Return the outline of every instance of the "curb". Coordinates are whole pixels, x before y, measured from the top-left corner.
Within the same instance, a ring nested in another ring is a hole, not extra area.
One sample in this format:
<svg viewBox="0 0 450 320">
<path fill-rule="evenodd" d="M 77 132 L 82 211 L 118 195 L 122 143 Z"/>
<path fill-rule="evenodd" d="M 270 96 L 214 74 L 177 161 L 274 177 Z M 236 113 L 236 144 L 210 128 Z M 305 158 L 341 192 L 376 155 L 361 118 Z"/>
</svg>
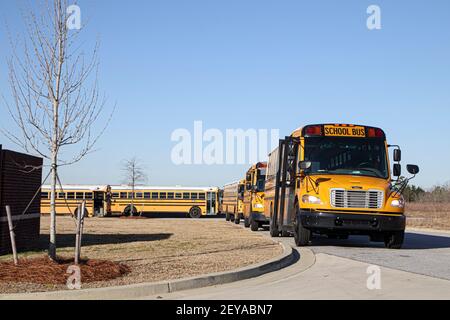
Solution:
<svg viewBox="0 0 450 320">
<path fill-rule="evenodd" d="M 295 255 L 291 246 L 287 246 L 279 242 L 283 249 L 283 254 L 268 261 L 263 262 L 231 271 L 210 274 L 176 280 L 151 283 L 146 283 L 111 287 L 87 289 L 72 291 L 58 291 L 38 293 L 28 293 L 0 295 L 0 300 L 102 300 L 137 299 L 142 297 L 168 293 L 229 283 L 256 277 L 279 270 L 292 264 L 295 260 Z"/>
</svg>

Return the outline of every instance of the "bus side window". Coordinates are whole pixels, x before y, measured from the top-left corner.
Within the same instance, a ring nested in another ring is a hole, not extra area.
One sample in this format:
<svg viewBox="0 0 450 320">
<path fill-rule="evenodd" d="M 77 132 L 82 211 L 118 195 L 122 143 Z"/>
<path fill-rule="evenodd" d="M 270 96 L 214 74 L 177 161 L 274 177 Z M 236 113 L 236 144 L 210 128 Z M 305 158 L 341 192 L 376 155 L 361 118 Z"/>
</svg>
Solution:
<svg viewBox="0 0 450 320">
<path fill-rule="evenodd" d="M 144 199 L 150 199 L 151 197 L 151 193 L 147 192 L 145 192 L 144 195 Z"/>
<path fill-rule="evenodd" d="M 73 192 L 68 192 L 67 195 L 67 199 L 75 199 L 75 193 Z"/>
<path fill-rule="evenodd" d="M 65 199 L 66 195 L 64 192 L 60 192 L 59 194 L 58 192 L 58 198 L 61 199 Z"/>
<path fill-rule="evenodd" d="M 85 195 L 85 199 L 93 199 L 93 193 L 89 192 L 86 192 Z"/>
<path fill-rule="evenodd" d="M 125 192 L 121 192 L 120 195 L 121 200 L 122 199 L 126 199 L 127 197 L 127 193 Z"/>
<path fill-rule="evenodd" d="M 160 199 L 166 199 L 167 195 L 165 192 L 161 192 L 160 195 Z"/>
<path fill-rule="evenodd" d="M 132 199 L 133 198 L 133 194 L 134 193 L 130 192 L 128 194 L 128 199 Z"/>
<path fill-rule="evenodd" d="M 182 194 L 180 193 L 176 193 L 175 198 L 178 199 L 182 199 Z"/>
<path fill-rule="evenodd" d="M 136 194 L 136 198 L 141 199 L 143 198 L 143 193 L 139 193 L 141 192 L 137 193 Z"/>
<path fill-rule="evenodd" d="M 201 200 L 205 200 L 206 198 L 206 197 L 205 193 L 200 193 L 199 196 L 200 201 Z"/>
<path fill-rule="evenodd" d="M 41 199 L 48 199 L 49 195 L 49 193 L 47 192 L 41 192 Z"/>
<path fill-rule="evenodd" d="M 159 197 L 157 192 L 153 192 L 152 195 L 152 199 L 158 199 Z"/>
<path fill-rule="evenodd" d="M 193 200 L 197 200 L 198 198 L 198 193 L 191 193 L 191 199 Z"/>
<path fill-rule="evenodd" d="M 183 193 L 183 199 L 190 199 L 190 194 L 188 193 Z"/>
<path fill-rule="evenodd" d="M 78 200 L 82 200 L 84 196 L 85 195 L 81 192 L 77 192 L 75 195 L 75 198 Z"/>
<path fill-rule="evenodd" d="M 167 196 L 168 199 L 174 199 L 174 193 L 168 193 Z"/>
<path fill-rule="evenodd" d="M 116 198 L 114 199 L 120 198 L 120 194 L 118 193 L 113 193 L 112 196 L 112 198 Z"/>
</svg>

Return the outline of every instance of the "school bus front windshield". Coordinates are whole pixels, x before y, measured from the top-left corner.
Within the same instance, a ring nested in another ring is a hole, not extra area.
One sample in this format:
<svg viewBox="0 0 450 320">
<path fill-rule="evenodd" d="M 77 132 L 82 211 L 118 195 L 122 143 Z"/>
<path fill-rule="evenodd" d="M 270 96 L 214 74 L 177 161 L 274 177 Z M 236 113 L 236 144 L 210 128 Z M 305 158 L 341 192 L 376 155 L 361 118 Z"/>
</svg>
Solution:
<svg viewBox="0 0 450 320">
<path fill-rule="evenodd" d="M 258 170 L 257 180 L 256 184 L 257 192 L 264 192 L 265 186 L 266 173 L 266 169 L 265 168 L 263 169 Z"/>
<path fill-rule="evenodd" d="M 313 174 L 340 174 L 345 175 L 368 176 L 388 179 L 388 167 L 385 142 L 383 138 L 359 138 L 337 137 L 307 137 L 305 140 L 305 151 L 304 160 L 313 163 L 308 173 Z"/>
</svg>

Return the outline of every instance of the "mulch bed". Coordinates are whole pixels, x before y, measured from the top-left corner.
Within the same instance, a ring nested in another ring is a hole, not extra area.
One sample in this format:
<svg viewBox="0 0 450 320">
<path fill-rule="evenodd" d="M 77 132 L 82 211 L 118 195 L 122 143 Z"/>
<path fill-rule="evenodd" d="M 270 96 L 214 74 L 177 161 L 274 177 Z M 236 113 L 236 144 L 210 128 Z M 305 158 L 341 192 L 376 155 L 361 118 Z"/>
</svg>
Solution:
<svg viewBox="0 0 450 320">
<path fill-rule="evenodd" d="M 73 259 L 59 259 L 55 262 L 46 257 L 41 257 L 32 259 L 21 259 L 16 267 L 13 262 L 0 262 L 0 282 L 4 282 L 46 284 L 57 285 L 60 284 L 66 284 L 67 280 L 70 275 L 67 273 L 68 267 L 74 265 Z M 80 263 L 81 275 L 81 282 L 88 283 L 111 280 L 121 277 L 127 274 L 131 271 L 129 267 L 123 264 L 115 262 L 102 260 L 85 260 Z"/>
</svg>

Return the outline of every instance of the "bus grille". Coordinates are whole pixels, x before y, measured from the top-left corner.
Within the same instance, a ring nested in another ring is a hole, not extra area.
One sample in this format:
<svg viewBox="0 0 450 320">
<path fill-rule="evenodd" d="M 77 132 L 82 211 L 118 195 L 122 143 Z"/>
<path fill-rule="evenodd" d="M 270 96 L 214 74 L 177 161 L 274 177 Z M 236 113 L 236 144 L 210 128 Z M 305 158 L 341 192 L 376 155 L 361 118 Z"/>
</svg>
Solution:
<svg viewBox="0 0 450 320">
<path fill-rule="evenodd" d="M 331 192 L 331 206 L 338 208 L 357 208 L 378 209 L 382 208 L 383 204 L 384 196 L 384 192 L 377 190 L 362 191 L 337 189 L 333 189 Z"/>
</svg>

